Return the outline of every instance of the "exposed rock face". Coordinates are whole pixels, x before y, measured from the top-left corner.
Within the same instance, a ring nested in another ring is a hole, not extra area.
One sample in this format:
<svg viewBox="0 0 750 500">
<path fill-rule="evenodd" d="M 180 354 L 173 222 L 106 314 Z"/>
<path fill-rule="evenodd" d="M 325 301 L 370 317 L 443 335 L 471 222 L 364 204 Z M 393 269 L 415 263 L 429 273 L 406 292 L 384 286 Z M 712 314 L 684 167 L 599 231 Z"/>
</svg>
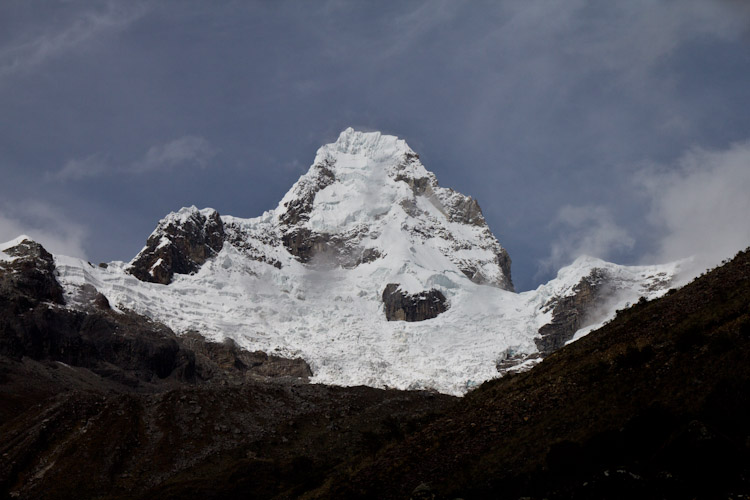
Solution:
<svg viewBox="0 0 750 500">
<path fill-rule="evenodd" d="M 164 378 L 179 370 L 181 377 L 191 378 L 194 371 L 194 356 L 181 350 L 171 330 L 142 316 L 129 313 L 116 313 L 110 310 L 105 298 L 90 286 L 80 291 L 82 296 L 90 297 L 94 305 L 89 312 L 68 310 L 48 303 L 63 304 L 62 289 L 54 277 L 54 264 L 51 256 L 38 244 L 27 240 L 5 252 L 18 258 L 0 269 L 0 280 L 3 284 L 0 296 L 0 354 L 15 359 L 26 357 L 38 360 L 55 360 L 74 366 L 80 366 L 129 385 L 137 385 L 137 380 L 148 381 L 155 377 Z"/>
<path fill-rule="evenodd" d="M 300 180 L 294 187 L 294 195 L 287 201 L 283 203 L 285 210 L 279 217 L 280 222 L 286 226 L 293 226 L 308 220 L 312 211 L 316 194 L 326 187 L 334 183 L 336 179 L 332 169 L 334 162 L 328 158 L 314 164 L 311 168 L 309 175 Z"/>
<path fill-rule="evenodd" d="M 390 321 L 406 321 L 410 322 L 421 321 L 434 318 L 447 310 L 447 302 L 445 296 L 438 290 L 431 290 L 422 292 L 418 294 L 408 294 L 399 289 L 399 284 L 388 284 L 384 290 L 382 296 L 385 307 L 386 318 Z"/>
<path fill-rule="evenodd" d="M 539 329 L 540 337 L 536 338 L 535 342 L 540 352 L 544 355 L 550 354 L 565 345 L 574 335 L 576 331 L 587 325 L 587 321 L 596 307 L 601 307 L 616 291 L 611 284 L 605 271 L 601 269 L 595 269 L 575 286 L 573 295 L 553 299 L 547 304 L 547 308 L 553 308 L 553 321 Z"/>
<path fill-rule="evenodd" d="M 503 248 L 496 253 L 492 262 L 504 271 L 503 278 L 498 282 L 501 288 L 512 291 L 514 290 L 513 284 L 510 276 L 511 260 L 507 251 Z M 481 268 L 472 262 L 463 262 L 460 270 L 473 282 L 479 284 L 492 284 L 482 272 Z"/>
<path fill-rule="evenodd" d="M 232 374 L 234 379 L 241 379 L 255 377 L 266 377 L 277 378 L 281 377 L 301 379 L 307 380 L 313 374 L 308 364 L 301 358 L 290 359 L 272 355 L 259 351 L 251 352 L 241 348 L 232 340 L 228 338 L 221 342 L 214 342 L 208 341 L 196 332 L 189 332 L 179 339 L 181 345 L 195 352 L 200 362 L 204 358 L 209 359 L 211 363 L 199 363 L 199 376 L 207 380 Z"/>
<path fill-rule="evenodd" d="M 147 241 L 146 247 L 133 259 L 129 272 L 142 281 L 169 284 L 172 280 L 174 274 L 188 274 L 196 272 L 205 261 L 219 252 L 224 245 L 224 229 L 219 213 L 211 209 L 198 210 L 195 206 L 171 214 L 161 221 Z"/>
<path fill-rule="evenodd" d="M 287 250 L 293 255 L 298 258 L 300 262 L 309 263 L 312 259 L 314 255 L 318 255 L 327 250 L 329 244 L 332 240 L 330 234 L 325 234 L 315 233 L 306 228 L 296 228 L 283 234 L 282 240 Z"/>
<path fill-rule="evenodd" d="M 19 244 L 5 250 L 4 253 L 12 257 L 10 261 L 0 261 L 0 291 L 3 295 L 14 294 L 17 298 L 21 307 L 32 306 L 41 301 L 47 301 L 63 305 L 63 292 L 61 287 L 54 277 L 54 261 L 52 255 L 39 244 L 28 239 L 23 239 Z"/>
<path fill-rule="evenodd" d="M 334 183 L 336 179 L 332 168 L 334 164 L 333 160 L 325 159 L 314 164 L 306 176 L 301 179 L 293 188 L 293 195 L 286 201 L 282 202 L 284 209 L 279 216 L 279 220 L 283 243 L 288 252 L 297 258 L 300 262 L 309 263 L 315 255 L 326 253 L 331 249 L 336 250 L 337 244 L 336 238 L 332 238 L 332 234 L 315 232 L 305 227 L 305 223 L 309 220 L 317 193 Z"/>
<path fill-rule="evenodd" d="M 226 243 L 232 246 L 249 259 L 255 261 L 268 264 L 278 269 L 283 267 L 278 255 L 274 253 L 273 249 L 277 249 L 282 246 L 281 239 L 275 228 L 270 226 L 252 228 L 252 230 L 233 217 L 228 217 L 222 220 L 224 228 L 224 239 Z"/>
<path fill-rule="evenodd" d="M 375 248 L 364 248 L 357 243 L 362 240 L 362 235 L 352 234 L 341 235 L 326 233 L 316 233 L 306 228 L 296 228 L 283 235 L 282 240 L 286 249 L 302 263 L 312 263 L 319 267 L 328 267 L 339 266 L 346 269 L 351 269 L 363 263 L 373 262 L 382 256 L 381 252 Z"/>
<path fill-rule="evenodd" d="M 86 283 L 70 293 L 69 298 L 81 309 L 87 312 L 94 310 L 107 310 L 112 309 L 106 296 L 99 292 L 93 285 Z"/>
<path fill-rule="evenodd" d="M 366 235 L 368 229 L 363 227 L 341 233 L 315 231 L 306 226 L 313 209 L 316 196 L 322 190 L 336 182 L 335 169 L 335 158 L 323 158 L 315 163 L 307 174 L 293 187 L 288 200 L 282 203 L 283 210 L 279 213 L 279 221 L 283 244 L 287 251 L 303 263 L 314 263 L 326 266 L 333 265 L 351 269 L 363 262 L 375 260 L 380 255 L 377 250 L 361 247 L 360 243 Z"/>
</svg>

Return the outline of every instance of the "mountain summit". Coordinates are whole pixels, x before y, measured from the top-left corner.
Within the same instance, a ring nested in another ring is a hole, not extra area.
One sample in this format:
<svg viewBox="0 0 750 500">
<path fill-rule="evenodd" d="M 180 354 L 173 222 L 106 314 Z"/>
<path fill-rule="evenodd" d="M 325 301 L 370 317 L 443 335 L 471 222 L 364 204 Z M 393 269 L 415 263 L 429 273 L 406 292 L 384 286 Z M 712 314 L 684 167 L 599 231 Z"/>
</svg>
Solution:
<svg viewBox="0 0 750 500">
<path fill-rule="evenodd" d="M 223 218 L 223 222 L 214 210 L 184 209 L 165 218 L 151 236 L 145 249 L 133 260 L 130 272 L 141 280 L 168 284 L 174 273 L 185 274 L 193 272 L 210 256 L 221 250 L 223 239 L 251 258 L 281 266 L 292 259 L 316 267 L 340 267 L 348 269 L 375 262 L 379 271 L 388 270 L 391 278 L 399 281 L 401 289 L 419 292 L 430 287 L 430 279 L 439 274 L 454 281 L 464 275 L 474 282 L 511 290 L 510 258 L 489 230 L 476 200 L 440 186 L 435 176 L 424 168 L 418 157 L 403 140 L 377 132 L 363 133 L 350 128 L 341 133 L 337 141 L 319 148 L 310 170 L 296 182 L 273 211 L 258 219 Z"/>
<path fill-rule="evenodd" d="M 275 209 L 250 219 L 221 215 L 214 209 L 184 208 L 161 219 L 142 251 L 129 263 L 115 262 L 97 268 L 79 260 L 58 256 L 55 262 L 70 307 L 76 307 L 80 287 L 92 286 L 116 307 L 133 310 L 165 323 L 179 334 L 197 331 L 212 340 L 232 339 L 245 349 L 305 359 L 311 366 L 314 382 L 433 389 L 458 395 L 501 372 L 527 366 L 571 339 L 581 328 L 609 319 L 616 308 L 645 295 L 651 297 L 665 292 L 678 266 L 623 267 L 587 257 L 560 271 L 556 279 L 532 292 L 513 293 L 509 257 L 488 227 L 476 200 L 441 186 L 403 139 L 375 132 L 363 133 L 350 128 L 342 132 L 336 142 L 320 147 L 309 171 L 294 184 Z"/>
</svg>

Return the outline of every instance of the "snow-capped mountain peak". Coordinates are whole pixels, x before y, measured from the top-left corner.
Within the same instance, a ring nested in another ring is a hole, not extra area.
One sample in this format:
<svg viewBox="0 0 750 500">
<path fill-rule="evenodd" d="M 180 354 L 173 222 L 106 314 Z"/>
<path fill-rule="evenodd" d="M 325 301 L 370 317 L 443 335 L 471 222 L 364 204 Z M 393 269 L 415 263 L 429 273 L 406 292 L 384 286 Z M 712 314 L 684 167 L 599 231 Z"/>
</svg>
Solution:
<svg viewBox="0 0 750 500">
<path fill-rule="evenodd" d="M 415 154 L 405 141 L 394 136 L 384 135 L 379 132 L 359 132 L 350 127 L 341 132 L 336 142 L 322 146 L 316 154 L 316 163 L 320 157 L 334 156 L 340 154 L 362 156 L 379 161 L 397 158 L 406 154 Z"/>
<path fill-rule="evenodd" d="M 403 140 L 376 132 L 364 133 L 348 129 L 341 133 L 337 142 L 321 147 L 311 168 L 285 195 L 275 212 L 284 244 L 290 252 L 304 262 L 310 262 L 314 254 L 326 255 L 345 267 L 354 267 L 364 260 L 379 259 L 396 252 L 401 260 L 409 258 L 410 253 L 443 255 L 436 272 L 452 271 L 464 275 L 474 282 L 512 290 L 509 257 L 487 226 L 477 202 L 471 198 L 439 186 L 436 177 L 421 164 L 419 158 Z M 426 262 L 427 255 L 420 255 L 419 262 Z M 427 284 L 417 277 L 418 285 L 423 287 Z"/>
<path fill-rule="evenodd" d="M 655 296 L 665 291 L 678 265 L 631 268 L 584 257 L 559 273 L 557 278 L 531 292 L 513 293 L 509 257 L 488 227 L 476 200 L 442 186 L 404 141 L 393 136 L 346 129 L 335 143 L 320 147 L 311 168 L 295 183 L 276 208 L 252 219 L 222 215 L 212 209 L 184 208 L 162 218 L 141 252 L 130 262 L 94 267 L 83 261 L 57 256 L 56 265 L 70 307 L 76 307 L 79 288 L 93 285 L 113 306 L 137 311 L 169 325 L 177 334 L 195 330 L 212 339 L 231 338 L 244 348 L 305 359 L 311 365 L 316 382 L 434 389 L 459 395 L 478 383 L 557 348 L 589 324 L 607 319 L 616 309 L 639 295 Z"/>
</svg>

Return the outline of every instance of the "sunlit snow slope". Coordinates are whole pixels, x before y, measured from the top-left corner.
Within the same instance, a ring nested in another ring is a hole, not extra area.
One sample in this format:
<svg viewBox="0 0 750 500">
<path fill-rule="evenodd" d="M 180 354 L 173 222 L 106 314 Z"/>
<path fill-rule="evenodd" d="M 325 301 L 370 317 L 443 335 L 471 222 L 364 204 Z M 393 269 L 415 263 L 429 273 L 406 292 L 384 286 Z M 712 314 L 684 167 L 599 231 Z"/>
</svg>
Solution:
<svg viewBox="0 0 750 500">
<path fill-rule="evenodd" d="M 115 262 L 99 268 L 80 260 L 56 256 L 57 268 L 71 307 L 76 307 L 77 288 L 91 283 L 117 307 L 135 310 L 170 325 L 178 334 L 193 329 L 212 339 L 231 338 L 248 349 L 305 358 L 313 369 L 315 382 L 345 385 L 359 384 L 405 388 L 428 388 L 459 395 L 478 383 L 498 376 L 497 362 L 537 352 L 539 329 L 553 320 L 553 306 L 559 298 L 574 294 L 580 281 L 596 269 L 605 270 L 613 293 L 591 321 L 604 321 L 628 301 L 663 294 L 678 266 L 624 267 L 585 257 L 559 272 L 557 278 L 531 292 L 513 293 L 508 254 L 492 235 L 475 200 L 440 186 L 405 142 L 395 137 L 346 129 L 335 143 L 320 148 L 310 169 L 288 192 L 276 209 L 253 219 L 220 216 L 212 209 L 185 208 L 162 219 L 141 253 L 130 263 Z M 449 309 L 432 319 L 416 322 L 386 321 L 382 297 L 384 287 L 392 282 L 407 294 L 437 289 L 446 297 Z"/>
</svg>

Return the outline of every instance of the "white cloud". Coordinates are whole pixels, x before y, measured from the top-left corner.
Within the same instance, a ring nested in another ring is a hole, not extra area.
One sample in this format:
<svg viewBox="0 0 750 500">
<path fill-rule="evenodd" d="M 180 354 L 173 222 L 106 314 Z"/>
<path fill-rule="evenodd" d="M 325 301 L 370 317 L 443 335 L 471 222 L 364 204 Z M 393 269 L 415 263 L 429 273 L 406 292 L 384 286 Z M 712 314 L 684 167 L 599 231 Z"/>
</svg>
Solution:
<svg viewBox="0 0 750 500">
<path fill-rule="evenodd" d="M 217 153 L 206 139 L 194 136 L 185 136 L 161 145 L 150 147 L 143 159 L 133 164 L 127 170 L 133 172 L 142 172 L 169 169 L 177 167 L 193 167 L 206 168 L 210 159 Z"/>
<path fill-rule="evenodd" d="M 7 206 L 1 207 L 0 218 L 0 241 L 5 242 L 24 234 L 43 245 L 47 250 L 55 254 L 86 258 L 86 254 L 83 244 L 87 234 L 84 227 L 63 215 L 60 210 L 45 203 L 33 201 L 28 201 L 11 207 Z"/>
<path fill-rule="evenodd" d="M 732 145 L 724 150 L 713 151 L 697 148 L 690 150 L 672 165 L 653 165 L 641 170 L 636 179 L 638 194 L 644 197 L 650 208 L 647 222 L 653 226 L 651 233 L 656 250 L 640 258 L 643 265 L 691 258 L 693 262 L 684 264 L 682 279 L 689 279 L 750 246 L 750 140 Z M 635 242 L 629 233 L 615 222 L 607 208 L 599 206 L 564 206 L 559 212 L 555 222 L 562 230 L 553 244 L 549 256 L 541 262 L 540 273 L 553 271 L 584 254 L 611 260 L 620 251 L 632 248 Z"/>
<path fill-rule="evenodd" d="M 59 180 L 66 180 L 79 179 L 89 177 L 94 177 L 105 173 L 108 169 L 107 164 L 101 154 L 94 154 L 82 159 L 71 159 L 58 171 L 48 175 L 47 177 Z"/>
<path fill-rule="evenodd" d="M 607 208 L 602 206 L 568 206 L 561 207 L 555 220 L 556 226 L 560 228 L 560 234 L 552 244 L 550 255 L 541 262 L 540 271 L 545 272 L 554 271 L 565 265 L 569 264 L 579 256 L 586 255 L 597 257 L 608 260 L 619 251 L 626 250 L 632 248 L 635 241 L 626 230 L 618 225 Z"/>
<path fill-rule="evenodd" d="M 750 245 L 750 139 L 721 151 L 709 151 L 702 149 L 694 149 L 687 153 L 668 171 L 663 167 L 652 167 L 641 172 L 639 179 L 651 201 L 650 219 L 662 236 L 659 241 L 656 254 L 648 256 L 647 260 L 667 261 L 693 256 L 695 260 L 697 273 L 715 265 Z"/>
<path fill-rule="evenodd" d="M 48 179 L 63 180 L 73 180 L 100 176 L 110 174 L 134 174 L 179 168 L 206 168 L 217 152 L 205 138 L 194 136 L 184 136 L 166 143 L 150 147 L 143 157 L 129 165 L 121 166 L 113 166 L 100 152 L 81 159 L 70 159 L 60 170 L 46 174 Z"/>
</svg>

